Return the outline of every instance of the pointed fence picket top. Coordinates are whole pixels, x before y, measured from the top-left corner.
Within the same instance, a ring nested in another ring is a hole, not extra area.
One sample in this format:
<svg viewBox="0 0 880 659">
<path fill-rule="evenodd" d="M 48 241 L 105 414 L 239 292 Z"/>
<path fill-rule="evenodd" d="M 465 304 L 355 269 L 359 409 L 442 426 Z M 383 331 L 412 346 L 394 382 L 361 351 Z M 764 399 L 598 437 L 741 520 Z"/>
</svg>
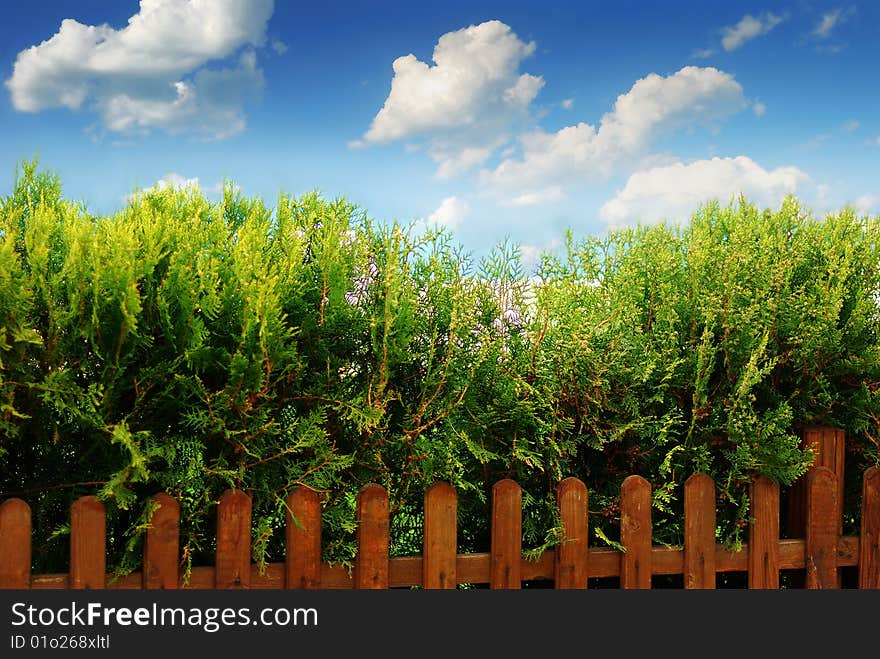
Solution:
<svg viewBox="0 0 880 659">
<path fill-rule="evenodd" d="M 424 498 L 423 580 L 423 587 L 427 589 L 455 589 L 457 585 L 457 494 L 450 484 L 443 482 L 435 482 L 427 489 Z"/>
<path fill-rule="evenodd" d="M 556 548 L 554 581 L 556 589 L 582 589 L 587 587 L 588 574 L 588 493 L 585 484 L 577 478 L 570 477 L 561 481 L 557 489 L 557 501 L 563 532 L 562 542 Z"/>
<path fill-rule="evenodd" d="M 518 483 L 511 479 L 504 479 L 494 485 L 492 491 L 491 543 L 490 554 L 490 589 L 521 589 L 522 531 L 522 492 Z"/>
<path fill-rule="evenodd" d="M 321 503 L 317 492 L 305 486 L 301 486 L 294 489 L 286 499 L 287 508 L 285 578 L 286 587 L 292 589 L 320 589 L 321 563 Z"/>
<path fill-rule="evenodd" d="M 714 589 L 716 580 L 716 563 L 715 559 L 716 547 L 715 532 L 716 518 L 715 484 L 709 475 L 699 473 L 691 475 L 685 483 L 684 492 L 685 531 L 684 546 L 684 588 L 689 589 Z"/>
<path fill-rule="evenodd" d="M 389 501 L 387 493 L 380 485 L 371 483 L 362 487 L 357 498 L 357 555 L 354 571 L 354 587 L 360 589 L 386 589 L 389 585 L 389 543 Z"/>
<path fill-rule="evenodd" d="M 251 532 L 252 504 L 250 496 L 241 490 L 227 490 L 220 499 L 217 511 L 217 543 L 215 563 L 215 589 L 246 589 L 250 587 Z"/>
<path fill-rule="evenodd" d="M 32 559 L 31 552 L 31 510 L 26 502 L 17 498 L 13 498 L 0 503 L 0 589 L 25 589 L 30 588 Z"/>
<path fill-rule="evenodd" d="M 630 475 L 621 484 L 621 514 L 620 531 L 621 543 L 625 549 L 621 557 L 620 578 L 620 586 L 624 589 L 651 589 L 652 559 L 651 484 L 639 475 Z"/>
</svg>

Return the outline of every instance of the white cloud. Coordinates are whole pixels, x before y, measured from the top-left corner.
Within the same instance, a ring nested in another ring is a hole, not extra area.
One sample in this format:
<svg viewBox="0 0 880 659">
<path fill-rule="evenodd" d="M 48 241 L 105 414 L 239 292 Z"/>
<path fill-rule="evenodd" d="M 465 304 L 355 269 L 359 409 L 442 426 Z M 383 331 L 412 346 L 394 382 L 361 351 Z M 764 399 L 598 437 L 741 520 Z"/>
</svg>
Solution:
<svg viewBox="0 0 880 659">
<path fill-rule="evenodd" d="M 637 81 L 627 93 L 617 97 L 613 110 L 602 117 L 598 130 L 593 126 L 582 122 L 550 134 L 538 129 L 520 136 L 522 158 L 506 158 L 494 170 L 481 172 L 481 181 L 487 191 L 495 195 L 509 197 L 531 193 L 562 181 L 582 181 L 589 177 L 610 175 L 622 165 L 643 156 L 655 135 L 682 125 L 709 124 L 719 121 L 746 106 L 741 87 L 729 74 L 716 69 L 688 66 L 667 77 L 651 74 Z"/>
<path fill-rule="evenodd" d="M 824 13 L 812 33 L 816 37 L 820 39 L 826 39 L 830 37 L 833 31 L 853 15 L 855 8 L 851 7 L 847 9 L 837 8 L 829 12 Z"/>
<path fill-rule="evenodd" d="M 848 133 L 852 133 L 856 131 L 860 126 L 860 122 L 853 119 L 846 122 L 843 126 L 843 130 Z"/>
<path fill-rule="evenodd" d="M 880 210 L 880 196 L 874 195 L 864 195 L 857 198 L 855 202 L 855 206 L 858 211 L 862 213 L 876 212 Z"/>
<path fill-rule="evenodd" d="M 664 219 L 674 222 L 684 222 L 701 205 L 714 198 L 725 204 L 742 193 L 748 201 L 761 206 L 775 206 L 788 194 L 797 194 L 799 189 L 811 180 L 806 173 L 792 166 L 767 170 L 745 155 L 732 158 L 715 158 L 671 165 L 637 172 L 630 176 L 623 189 L 601 207 L 600 218 L 611 225 L 632 224 L 636 222 L 653 223 Z"/>
<path fill-rule="evenodd" d="M 564 99 L 561 103 L 561 107 L 565 109 L 573 109 L 574 105 L 574 100 L 570 98 L 566 99 Z"/>
<path fill-rule="evenodd" d="M 715 50 L 712 48 L 706 48 L 695 51 L 692 55 L 692 57 L 700 59 L 705 59 L 710 57 L 715 54 Z"/>
<path fill-rule="evenodd" d="M 732 51 L 742 46 L 745 42 L 766 34 L 784 20 L 786 16 L 779 16 L 766 12 L 757 17 L 746 15 L 735 25 L 722 28 L 722 46 L 727 51 Z"/>
<path fill-rule="evenodd" d="M 123 201 L 127 203 L 141 195 L 153 192 L 159 192 L 169 188 L 177 190 L 181 190 L 190 188 L 201 192 L 205 194 L 219 194 L 223 192 L 223 184 L 219 183 L 208 186 L 201 186 L 198 177 L 186 177 L 175 172 L 170 172 L 157 181 L 151 186 L 147 188 L 141 188 L 134 193 L 123 197 Z"/>
<path fill-rule="evenodd" d="M 565 194 L 560 186 L 549 186 L 540 190 L 524 193 L 502 202 L 502 205 L 513 206 L 526 206 L 557 202 L 565 199 Z"/>
<path fill-rule="evenodd" d="M 760 100 L 756 100 L 753 105 L 752 108 L 756 116 L 763 116 L 766 112 L 766 105 L 762 102 Z"/>
<path fill-rule="evenodd" d="M 562 244 L 559 239 L 554 239 L 543 246 L 528 244 L 519 244 L 519 252 L 520 260 L 523 265 L 528 267 L 537 264 L 543 254 L 551 252 Z"/>
<path fill-rule="evenodd" d="M 271 44 L 272 49 L 277 53 L 275 54 L 281 55 L 285 54 L 288 50 L 288 46 L 283 42 L 277 39 L 274 39 Z"/>
<path fill-rule="evenodd" d="M 454 195 L 443 199 L 440 206 L 428 217 L 428 222 L 432 224 L 437 224 L 448 228 L 454 230 L 460 227 L 468 212 L 468 204 Z"/>
<path fill-rule="evenodd" d="M 243 52 L 235 69 L 210 70 L 204 67 L 211 61 L 223 61 L 245 47 L 259 47 L 264 43 L 266 26 L 273 11 L 273 0 L 141 0 L 139 12 L 129 18 L 125 28 L 85 25 L 73 19 L 64 19 L 56 35 L 17 54 L 12 76 L 5 82 L 16 111 L 36 112 L 52 108 L 85 109 L 99 113 L 107 130 L 122 132 L 161 129 L 171 132 L 195 131 L 211 137 L 224 137 L 244 127 L 243 103 L 263 82 L 252 51 Z"/>
<path fill-rule="evenodd" d="M 352 148 L 425 137 L 432 141 L 431 151 L 442 172 L 456 171 L 485 162 L 504 134 L 511 126 L 528 117 L 529 108 L 545 82 L 542 77 L 519 71 L 520 63 L 535 52 L 535 42 L 525 43 L 504 23 L 493 20 L 441 35 L 433 51 L 433 65 L 423 62 L 411 54 L 397 58 L 392 66 L 394 72 L 389 95 L 361 139 L 351 143 Z M 467 156 L 459 152 L 472 149 Z"/>
</svg>

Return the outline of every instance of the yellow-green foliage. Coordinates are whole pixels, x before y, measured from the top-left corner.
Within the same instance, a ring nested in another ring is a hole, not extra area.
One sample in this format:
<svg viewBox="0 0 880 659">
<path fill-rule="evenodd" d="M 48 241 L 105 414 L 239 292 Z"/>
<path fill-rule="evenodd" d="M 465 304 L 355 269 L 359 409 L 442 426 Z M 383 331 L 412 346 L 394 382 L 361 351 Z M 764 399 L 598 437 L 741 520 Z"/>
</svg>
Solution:
<svg viewBox="0 0 880 659">
<path fill-rule="evenodd" d="M 505 243 L 476 263 L 445 233 L 373 221 L 347 200 L 281 196 L 273 209 L 228 187 L 216 203 L 192 189 L 142 192 L 112 217 L 95 217 L 62 197 L 59 181 L 32 163 L 24 163 L 12 194 L 0 203 L 0 495 L 25 497 L 34 510 L 36 572 L 64 569 L 67 548 L 61 536 L 72 498 L 95 491 L 107 502 L 112 564 L 121 571 L 138 567 L 148 496 L 162 489 L 182 501 L 182 549 L 189 564 L 210 563 L 216 499 L 229 486 L 254 493 L 254 558 L 279 561 L 283 551 L 284 496 L 296 485 L 307 484 L 323 493 L 325 558 L 346 561 L 354 555 L 354 495 L 366 482 L 379 482 L 391 493 L 393 553 L 419 552 L 422 494 L 433 480 L 448 480 L 459 490 L 461 551 L 487 549 L 488 491 L 498 478 L 513 477 L 523 486 L 525 546 L 535 551 L 556 541 L 553 488 L 563 476 L 579 476 L 589 486 L 595 542 L 615 542 L 618 521 L 617 496 L 623 477 L 639 472 L 655 486 L 655 541 L 680 543 L 682 482 L 696 470 L 708 472 L 720 486 L 718 538 L 735 543 L 748 519 L 747 482 L 758 473 L 787 484 L 803 472 L 810 457 L 798 447 L 797 431 L 808 424 L 838 425 L 848 430 L 852 470 L 877 462 L 880 438 L 879 221 L 845 210 L 817 221 L 790 199 L 775 213 L 745 203 L 700 208 L 686 227 L 641 227 L 578 240 L 569 236 L 563 257 L 545 256 L 534 279 L 520 269 L 517 248 Z"/>
</svg>

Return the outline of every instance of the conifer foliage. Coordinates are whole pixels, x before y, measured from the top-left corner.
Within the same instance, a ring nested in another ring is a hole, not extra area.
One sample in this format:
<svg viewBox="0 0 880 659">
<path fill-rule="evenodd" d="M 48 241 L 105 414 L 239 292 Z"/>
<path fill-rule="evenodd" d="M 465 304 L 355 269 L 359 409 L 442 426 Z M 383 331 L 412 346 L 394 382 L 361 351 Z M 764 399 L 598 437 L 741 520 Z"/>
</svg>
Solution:
<svg viewBox="0 0 880 659">
<path fill-rule="evenodd" d="M 444 231 L 376 221 L 346 199 L 281 195 L 273 209 L 228 185 L 217 202 L 192 188 L 142 191 L 112 216 L 95 217 L 63 196 L 59 179 L 33 162 L 22 163 L 12 194 L 0 200 L 0 497 L 21 496 L 34 509 L 35 572 L 64 571 L 68 506 L 77 495 L 97 493 L 107 504 L 110 563 L 119 571 L 138 569 L 150 495 L 164 490 L 181 501 L 181 546 L 186 567 L 211 563 L 215 504 L 225 488 L 242 488 L 253 495 L 255 561 L 282 560 L 286 493 L 305 484 L 322 494 L 325 559 L 346 562 L 354 556 L 355 494 L 368 481 L 387 487 L 392 503 L 392 554 L 419 553 L 423 492 L 435 480 L 449 481 L 459 492 L 459 550 L 487 550 L 490 487 L 507 476 L 523 486 L 524 545 L 533 556 L 559 540 L 553 488 L 563 477 L 578 476 L 590 487 L 592 544 L 617 542 L 619 485 L 628 474 L 641 474 L 653 484 L 655 543 L 682 542 L 682 483 L 695 471 L 707 472 L 719 486 L 718 538 L 731 544 L 741 540 L 748 521 L 748 480 L 761 473 L 787 486 L 804 472 L 811 456 L 799 446 L 798 431 L 809 424 L 837 425 L 848 432 L 848 467 L 857 471 L 880 460 L 880 220 L 846 209 L 817 220 L 790 197 L 778 211 L 762 211 L 743 199 L 726 207 L 708 203 L 684 225 L 642 226 L 579 239 L 569 235 L 561 255 L 544 254 L 535 274 L 524 273 L 516 246 L 504 241 L 489 256 L 475 261 Z"/>
</svg>

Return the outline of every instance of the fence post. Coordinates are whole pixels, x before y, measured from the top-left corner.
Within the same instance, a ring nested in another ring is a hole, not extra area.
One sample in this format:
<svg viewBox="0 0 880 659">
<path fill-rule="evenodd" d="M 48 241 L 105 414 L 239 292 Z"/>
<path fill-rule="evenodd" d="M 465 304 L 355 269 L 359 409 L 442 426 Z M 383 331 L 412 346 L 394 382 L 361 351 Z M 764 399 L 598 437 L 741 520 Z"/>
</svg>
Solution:
<svg viewBox="0 0 880 659">
<path fill-rule="evenodd" d="M 715 483 L 707 474 L 695 473 L 689 477 L 685 483 L 684 494 L 685 533 L 684 544 L 684 588 L 689 589 L 714 589 L 716 585 L 715 556 L 716 546 L 715 536 L 716 516 Z"/>
<path fill-rule="evenodd" d="M 425 491 L 424 502 L 423 576 L 422 584 L 425 589 L 455 589 L 457 585 L 456 569 L 457 551 L 457 493 L 450 484 L 443 482 L 435 482 Z"/>
<path fill-rule="evenodd" d="M 561 481 L 557 489 L 557 502 L 563 529 L 563 540 L 557 547 L 555 557 L 555 569 L 554 586 L 558 589 L 582 589 L 587 587 L 588 575 L 588 492 L 584 483 L 577 478 L 569 477 Z"/>
<path fill-rule="evenodd" d="M 801 433 L 801 444 L 803 448 L 810 447 L 814 453 L 814 461 L 809 470 L 792 485 L 789 492 L 787 534 L 790 538 L 803 538 L 806 534 L 806 514 L 808 491 L 808 479 L 810 474 L 820 467 L 828 467 L 837 476 L 837 517 L 838 533 L 842 535 L 844 489 L 845 432 L 840 429 L 825 427 L 807 427 Z"/>
<path fill-rule="evenodd" d="M 17 497 L 4 501 L 0 506 L 0 589 L 30 589 L 32 555 L 31 532 L 31 511 L 27 503 Z"/>
<path fill-rule="evenodd" d="M 504 479 L 493 485 L 492 495 L 491 544 L 490 555 L 490 589 L 521 589 L 522 529 L 522 494 L 520 486 L 513 479 Z"/>
<path fill-rule="evenodd" d="M 652 556 L 651 487 L 649 482 L 641 476 L 631 475 L 624 480 L 621 487 L 621 519 L 620 527 L 621 544 L 626 548 L 621 557 L 620 586 L 624 589 L 650 589 L 652 574 Z"/>
<path fill-rule="evenodd" d="M 71 589 L 102 589 L 106 587 L 106 515 L 104 505 L 94 496 L 83 496 L 72 504 L 70 514 L 70 579 L 69 584 Z"/>
<path fill-rule="evenodd" d="M 321 505 L 317 492 L 310 488 L 303 486 L 294 489 L 287 497 L 287 509 L 285 565 L 285 588 L 316 589 L 320 587 L 321 557 L 321 536 L 322 526 Z"/>
<path fill-rule="evenodd" d="M 164 492 L 153 496 L 153 501 L 158 507 L 153 511 L 145 539 L 142 583 L 144 589 L 174 589 L 178 587 L 179 530 L 180 512 L 179 503 L 172 497 Z"/>
<path fill-rule="evenodd" d="M 859 589 L 880 589 L 880 468 L 875 466 L 866 471 L 863 478 L 861 520 L 859 551 Z"/>
<path fill-rule="evenodd" d="M 779 579 L 780 497 L 779 485 L 765 476 L 760 476 L 752 482 L 750 490 L 751 505 L 748 548 L 749 554 L 748 571 L 748 588 L 753 589 L 779 589 Z"/>
<path fill-rule="evenodd" d="M 227 490 L 220 499 L 217 512 L 217 545 L 215 563 L 215 589 L 247 589 L 250 585 L 250 569 L 252 501 L 248 494 L 240 490 Z"/>
<path fill-rule="evenodd" d="M 838 483 L 834 472 L 827 467 L 819 467 L 810 474 L 808 481 L 807 522 L 805 546 L 806 586 L 811 589 L 831 589 L 840 587 L 839 571 L 837 567 L 837 554 L 839 534 L 838 514 Z"/>
<path fill-rule="evenodd" d="M 387 589 L 389 585 L 389 548 L 390 544 L 389 531 L 389 503 L 388 496 L 384 488 L 377 484 L 370 483 L 363 486 L 357 495 L 357 555 L 354 571 L 354 587 L 358 589 Z"/>
</svg>

